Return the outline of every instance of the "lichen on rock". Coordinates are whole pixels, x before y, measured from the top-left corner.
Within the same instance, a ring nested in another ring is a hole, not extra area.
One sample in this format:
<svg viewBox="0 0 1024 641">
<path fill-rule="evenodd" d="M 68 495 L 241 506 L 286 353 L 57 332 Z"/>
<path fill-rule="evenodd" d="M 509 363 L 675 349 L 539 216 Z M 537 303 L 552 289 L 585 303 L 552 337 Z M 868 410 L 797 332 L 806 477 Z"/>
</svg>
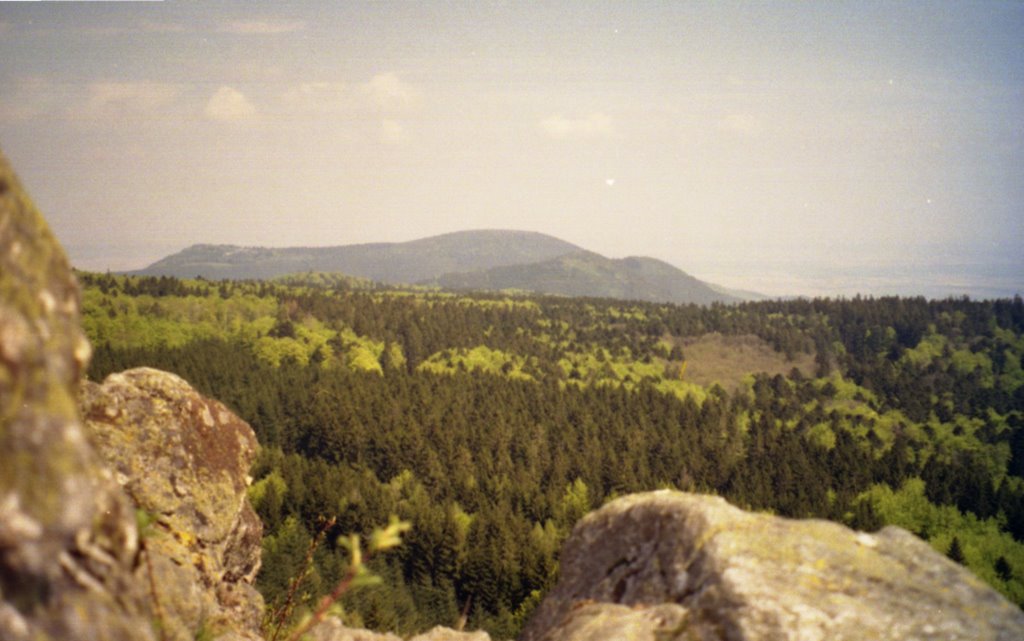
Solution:
<svg viewBox="0 0 1024 641">
<path fill-rule="evenodd" d="M 249 468 L 257 444 L 250 428 L 217 402 L 204 399 L 178 377 L 153 370 L 137 370 L 114 377 L 103 386 L 86 384 L 80 398 L 90 419 L 83 424 L 78 406 L 80 382 L 91 352 L 79 325 L 78 288 L 65 256 L 5 160 L 0 155 L 0 456 L 0 640 L 190 641 L 200 635 L 224 641 L 255 641 L 263 602 L 251 584 L 259 567 L 261 524 L 245 498 Z M 137 510 L 156 518 L 153 527 L 139 533 Z"/>
<path fill-rule="evenodd" d="M 575 528 L 561 555 L 561 578 L 528 623 L 520 638 L 524 641 L 582 641 L 586 639 L 827 640 L 946 639 L 1011 641 L 1024 638 L 1024 613 L 968 571 L 904 530 L 890 526 L 875 534 L 856 532 L 836 523 L 818 520 L 794 520 L 743 511 L 716 497 L 663 491 L 622 497 L 584 518 Z"/>
<path fill-rule="evenodd" d="M 347 627 L 338 617 L 329 617 L 313 627 L 307 636 L 308 641 L 402 641 L 401 637 L 388 633 L 375 632 L 363 629 Z M 465 632 L 441 626 L 437 626 L 427 631 L 410 637 L 408 641 L 490 641 L 490 636 L 484 631 Z"/>
<path fill-rule="evenodd" d="M 0 468 L 0 639 L 89 639 L 154 639 L 147 599 L 131 574 L 138 553 L 133 508 L 87 444 L 77 410 L 77 388 L 91 352 L 79 325 L 78 288 L 65 256 L 5 159 L 0 154 L 0 452 L 4 458 Z"/>
<path fill-rule="evenodd" d="M 203 627 L 214 632 L 232 631 L 244 638 L 256 638 L 262 611 L 262 599 L 252 584 L 259 569 L 262 525 L 247 500 L 248 472 L 259 445 L 251 428 L 219 402 L 203 397 L 177 375 L 148 368 L 139 368 L 109 376 L 102 384 L 87 382 L 82 389 L 81 403 L 88 439 L 113 472 L 134 505 L 154 521 L 145 540 L 146 563 L 139 578 L 154 585 L 153 598 L 159 605 L 164 625 L 168 630 L 193 631 Z"/>
</svg>

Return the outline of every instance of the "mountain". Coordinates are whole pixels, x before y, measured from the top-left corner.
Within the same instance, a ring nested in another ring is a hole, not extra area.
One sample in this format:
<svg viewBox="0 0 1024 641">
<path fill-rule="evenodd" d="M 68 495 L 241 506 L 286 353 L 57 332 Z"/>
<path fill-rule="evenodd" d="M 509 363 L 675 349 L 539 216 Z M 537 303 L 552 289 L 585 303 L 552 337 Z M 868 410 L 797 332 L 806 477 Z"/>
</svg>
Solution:
<svg viewBox="0 0 1024 641">
<path fill-rule="evenodd" d="M 582 250 L 547 260 L 529 264 L 499 266 L 485 270 L 444 275 L 436 280 L 437 285 L 451 289 L 498 290 L 512 289 L 547 294 L 599 297 L 660 302 L 708 304 L 714 302 L 736 302 L 738 298 L 722 292 L 669 264 L 655 259 L 643 257 L 630 257 L 622 259 L 610 259 L 592 252 Z"/>
<path fill-rule="evenodd" d="M 265 248 L 224 245 L 195 245 L 130 274 L 190 278 L 201 276 L 210 279 L 265 279 L 292 273 L 309 271 L 338 272 L 390 284 L 410 284 L 434 279 L 446 273 L 471 271 L 507 265 L 538 262 L 579 250 L 577 246 L 541 233 L 509 230 L 478 230 L 457 232 L 401 243 L 379 243 L 326 247 Z"/>
<path fill-rule="evenodd" d="M 209 279 L 264 279 L 306 271 L 337 272 L 389 284 L 431 284 L 453 289 L 518 290 L 546 294 L 601 297 L 679 303 L 735 302 L 743 297 L 709 285 L 664 262 L 646 257 L 611 259 L 542 233 L 506 230 L 477 230 L 457 232 L 401 243 L 382 243 L 327 247 L 266 248 L 225 245 L 195 245 L 130 274 L 187 278 L 202 276 Z"/>
</svg>

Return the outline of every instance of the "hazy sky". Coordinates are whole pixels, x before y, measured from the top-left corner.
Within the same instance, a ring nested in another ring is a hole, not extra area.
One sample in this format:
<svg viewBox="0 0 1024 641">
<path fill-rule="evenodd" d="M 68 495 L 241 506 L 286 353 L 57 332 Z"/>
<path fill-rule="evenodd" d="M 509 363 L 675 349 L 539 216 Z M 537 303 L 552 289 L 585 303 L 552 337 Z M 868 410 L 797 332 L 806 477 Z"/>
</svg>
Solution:
<svg viewBox="0 0 1024 641">
<path fill-rule="evenodd" d="M 325 245 L 404 240 L 469 228 L 516 228 L 544 232 L 612 257 L 640 254 L 661 258 L 705 279 L 775 294 L 946 293 L 1010 295 L 1024 288 L 1024 2 L 945 2 L 757 3 L 699 2 L 164 2 L 0 3 L 0 143 L 78 267 L 132 269 L 196 242 L 260 245 Z"/>
</svg>

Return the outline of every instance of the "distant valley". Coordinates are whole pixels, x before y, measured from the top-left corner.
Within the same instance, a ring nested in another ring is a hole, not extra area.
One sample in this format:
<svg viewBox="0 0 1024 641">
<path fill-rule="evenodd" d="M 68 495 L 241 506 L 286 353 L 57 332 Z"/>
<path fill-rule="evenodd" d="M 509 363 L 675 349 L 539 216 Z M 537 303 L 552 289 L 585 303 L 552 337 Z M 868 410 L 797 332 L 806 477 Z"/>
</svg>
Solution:
<svg viewBox="0 0 1024 641">
<path fill-rule="evenodd" d="M 760 297 L 756 294 L 735 292 L 706 283 L 663 261 L 645 257 L 610 259 L 557 238 L 536 232 L 505 230 L 479 230 L 457 232 L 401 243 L 379 243 L 324 247 L 267 248 L 201 244 L 192 246 L 130 274 L 137 275 L 218 279 L 264 279 L 304 272 L 334 272 L 393 285 L 400 284 L 436 286 L 448 289 L 517 291 L 566 296 L 599 297 L 656 302 L 711 304 Z"/>
</svg>

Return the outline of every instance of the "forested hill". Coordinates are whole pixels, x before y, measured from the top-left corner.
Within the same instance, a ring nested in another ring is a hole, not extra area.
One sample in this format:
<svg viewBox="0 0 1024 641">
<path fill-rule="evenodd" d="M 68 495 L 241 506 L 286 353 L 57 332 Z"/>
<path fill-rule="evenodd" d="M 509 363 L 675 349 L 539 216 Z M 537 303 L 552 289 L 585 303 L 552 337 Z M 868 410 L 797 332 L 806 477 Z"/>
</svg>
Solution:
<svg viewBox="0 0 1024 641">
<path fill-rule="evenodd" d="M 798 300 L 703 306 L 364 288 L 351 280 L 319 274 L 275 282 L 218 282 L 82 274 L 84 327 L 95 347 L 90 378 L 146 364 L 179 373 L 205 393 L 226 402 L 254 427 L 263 446 L 250 495 L 267 529 L 259 586 L 269 603 L 281 603 L 325 519 L 338 518 L 315 555 L 315 569 L 300 593 L 305 604 L 337 581 L 348 553 L 333 544 L 343 532 L 367 532 L 394 513 L 414 524 L 407 541 L 395 555 L 374 562 L 386 583 L 345 597 L 348 621 L 405 633 L 457 622 L 461 613 L 499 638 L 511 638 L 557 575 L 559 547 L 577 518 L 616 495 L 665 487 L 716 493 L 739 505 L 790 516 L 819 516 L 869 530 L 890 523 L 906 527 L 1020 604 L 1024 603 L 1024 303 L 1021 299 L 988 301 L 904 299 Z"/>
<path fill-rule="evenodd" d="M 411 284 L 435 278 L 445 273 L 478 270 L 504 265 L 538 262 L 579 250 L 577 246 L 540 233 L 503 230 L 481 230 L 452 233 L 403 243 L 380 243 L 325 247 L 291 247 L 281 248 L 241 247 L 229 245 L 195 245 L 133 273 L 140 275 L 166 275 L 184 278 L 200 276 L 210 279 L 270 278 L 305 271 L 336 272 L 390 284 Z"/>
<path fill-rule="evenodd" d="M 571 296 L 599 297 L 660 302 L 682 302 L 704 304 L 736 300 L 731 296 L 716 290 L 707 284 L 664 262 L 649 258 L 633 257 L 617 260 L 609 259 L 592 252 L 579 251 L 536 263 L 501 266 L 490 269 L 444 275 L 436 280 L 437 284 L 449 289 L 468 290 L 517 290 L 529 292 Z"/>
<path fill-rule="evenodd" d="M 330 247 L 250 248 L 227 245 L 195 245 L 131 274 L 138 275 L 217 279 L 266 279 L 299 272 L 335 272 L 388 284 L 428 284 L 463 289 L 515 290 L 545 294 L 601 297 L 682 303 L 733 302 L 739 298 L 712 287 L 666 263 L 648 258 L 609 259 L 548 235 L 532 232 L 504 230 L 463 231 L 402 243 L 383 243 Z"/>
</svg>

